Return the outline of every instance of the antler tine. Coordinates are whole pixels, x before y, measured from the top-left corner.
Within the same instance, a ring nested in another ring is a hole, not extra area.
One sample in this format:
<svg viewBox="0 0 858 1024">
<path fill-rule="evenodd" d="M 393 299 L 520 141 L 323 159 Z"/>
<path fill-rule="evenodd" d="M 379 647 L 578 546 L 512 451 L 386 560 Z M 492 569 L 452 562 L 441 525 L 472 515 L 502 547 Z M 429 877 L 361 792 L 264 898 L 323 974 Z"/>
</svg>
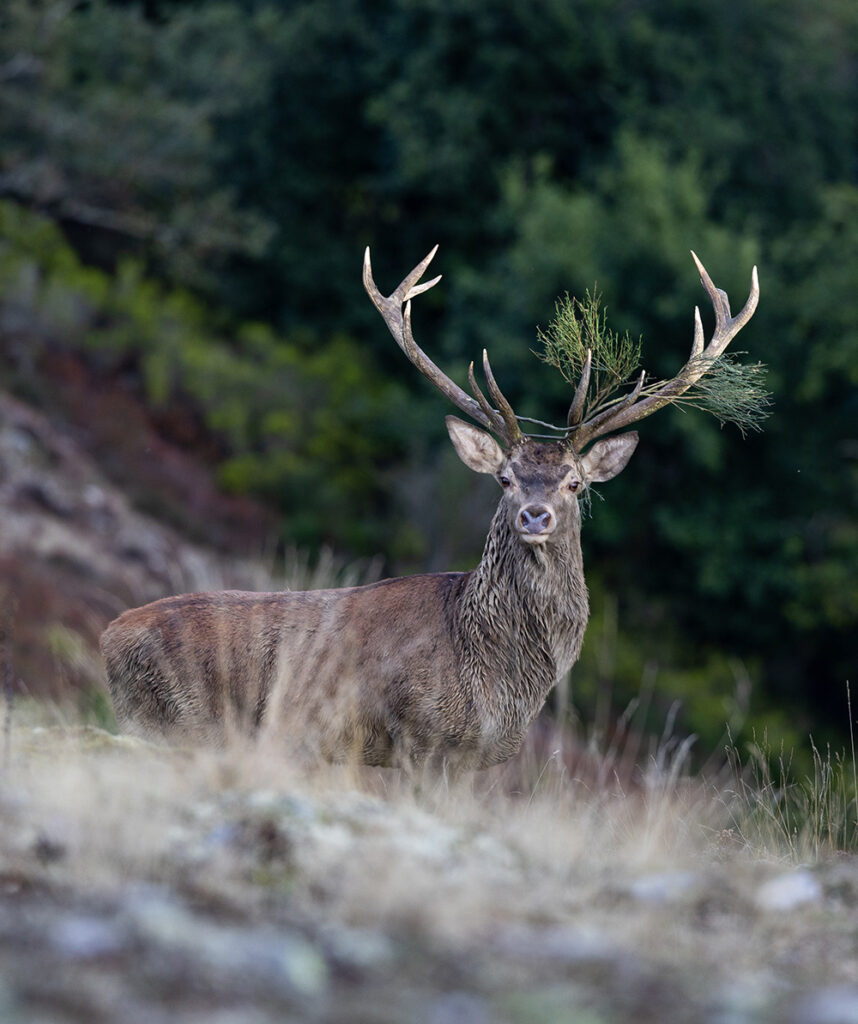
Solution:
<svg viewBox="0 0 858 1024">
<path fill-rule="evenodd" d="M 598 436 L 611 430 L 618 429 L 612 424 L 625 411 L 632 408 L 639 398 L 646 379 L 646 371 L 643 369 L 632 391 L 624 398 L 587 421 L 579 430 L 574 432 L 573 437 L 577 448 Z M 582 433 L 587 440 L 581 440 Z"/>
<path fill-rule="evenodd" d="M 437 275 L 436 277 L 427 282 L 412 287 L 405 296 L 405 300 L 409 301 L 418 295 L 427 291 L 436 285 L 441 279 L 442 275 Z"/>
<path fill-rule="evenodd" d="M 579 424 L 583 416 L 585 403 L 591 375 L 592 357 L 592 350 L 588 349 L 582 372 L 567 418 L 567 422 L 570 427 L 574 427 Z"/>
<path fill-rule="evenodd" d="M 434 286 L 441 278 L 440 274 L 432 280 L 421 285 L 416 285 L 436 254 L 439 247 L 437 243 L 423 260 L 406 276 L 392 294 L 388 297 L 387 301 L 398 301 L 400 307 L 406 301 Z M 384 298 L 375 284 L 372 275 L 370 248 L 368 245 L 365 250 L 363 276 L 364 286 L 377 306 L 377 301 Z"/>
<path fill-rule="evenodd" d="M 486 348 L 483 352 L 483 368 L 490 395 L 497 407 L 506 429 L 505 434 L 508 442 L 511 446 L 521 439 L 523 435 L 512 407 L 498 386 L 491 368 Z"/>
<path fill-rule="evenodd" d="M 691 353 L 689 362 L 693 361 L 699 358 L 703 355 L 704 347 L 704 330 L 699 307 L 695 305 L 695 316 L 694 335 Z"/>
<path fill-rule="evenodd" d="M 759 302 L 759 285 L 757 267 L 753 266 L 751 278 L 751 287 L 748 299 L 742 309 L 735 317 L 731 317 L 729 300 L 725 291 L 716 287 L 702 263 L 692 249 L 691 254 L 700 275 L 701 281 L 711 300 L 716 318 L 716 328 L 712 338 L 702 355 L 708 359 L 714 359 L 721 355 L 729 343 L 753 316 Z"/>
<path fill-rule="evenodd" d="M 417 284 L 437 251 L 437 244 L 424 259 L 407 275 L 393 293 L 385 298 L 381 293 L 373 280 L 369 246 L 365 252 L 363 274 L 364 286 L 373 303 L 381 314 L 394 339 L 415 367 L 449 399 L 455 406 L 484 427 L 500 433 L 498 424 L 484 409 L 478 401 L 468 395 L 429 358 L 415 342 L 411 327 L 411 299 L 432 287 L 440 280 L 440 276 L 422 284 Z"/>
<path fill-rule="evenodd" d="M 715 360 L 723 354 L 730 342 L 753 316 L 759 302 L 759 283 L 756 265 L 752 271 L 750 293 L 745 305 L 735 317 L 731 316 L 729 301 L 725 292 L 715 286 L 705 268 L 693 251 L 692 256 L 700 274 L 701 281 L 711 300 L 716 318 L 716 327 L 709 342 L 704 348 L 704 333 L 699 308 L 695 308 L 694 337 L 690 357 L 675 378 L 663 382 L 645 397 L 640 398 L 645 378 L 643 373 L 634 390 L 626 398 L 577 426 L 571 423 L 570 439 L 578 451 L 598 436 L 621 429 L 649 415 L 678 398 L 708 371 Z M 572 408 L 578 400 L 578 392 Z"/>
<path fill-rule="evenodd" d="M 502 418 L 492 406 L 479 387 L 475 377 L 473 360 L 470 362 L 468 372 L 469 384 L 480 406 L 491 421 L 493 431 L 503 437 L 505 437 L 506 431 L 505 424 Z"/>
</svg>

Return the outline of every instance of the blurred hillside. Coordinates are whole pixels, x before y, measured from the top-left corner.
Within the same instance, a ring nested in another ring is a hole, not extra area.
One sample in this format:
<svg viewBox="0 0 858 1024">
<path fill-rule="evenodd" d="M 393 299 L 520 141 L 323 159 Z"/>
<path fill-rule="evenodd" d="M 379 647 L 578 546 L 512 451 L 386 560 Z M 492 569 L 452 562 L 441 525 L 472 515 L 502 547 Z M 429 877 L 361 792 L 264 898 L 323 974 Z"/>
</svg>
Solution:
<svg viewBox="0 0 858 1024">
<path fill-rule="evenodd" d="M 846 679 L 855 678 L 858 573 L 858 8 L 844 0 L 741 0 L 726 6 L 686 0 L 537 2 L 315 0 L 281 5 L 247 0 L 127 3 L 7 0 L 0 14 L 0 380 L 59 426 L 74 422 L 98 466 L 139 510 L 165 517 L 178 532 L 221 545 L 248 536 L 232 514 L 210 515 L 207 484 L 176 490 L 154 488 L 125 454 L 136 420 L 95 401 L 72 402 L 66 365 L 87 380 L 90 395 L 119 390 L 132 397 L 148 428 L 216 478 L 223 492 L 266 505 L 265 537 L 357 555 L 384 553 L 391 572 L 474 564 L 493 499 L 491 482 L 467 477 L 442 437 L 444 408 L 398 353 L 360 287 L 360 254 L 371 243 L 377 280 L 386 291 L 437 241 L 443 281 L 414 312 L 419 341 L 459 380 L 483 345 L 518 411 L 557 420 L 569 402 L 568 388 L 530 352 L 559 295 L 598 285 L 615 328 L 643 335 L 646 369 L 672 375 L 688 355 L 694 303 L 706 304 L 687 251 L 693 247 L 738 307 L 746 296 L 752 263 L 760 264 L 762 305 L 738 346 L 768 364 L 777 407 L 763 434 L 744 438 L 697 413 L 664 412 L 643 424 L 640 450 L 585 523 L 585 554 L 596 616 L 573 686 L 586 717 L 605 700 L 618 710 L 646 684 L 653 720 L 661 722 L 674 696 L 684 701 L 680 726 L 712 745 L 751 684 L 751 726 L 791 742 L 805 733 L 843 735 Z M 209 518 L 224 525 L 215 538 L 197 534 Z"/>
<path fill-rule="evenodd" d="M 152 448 L 136 452 L 135 468 L 150 468 L 149 493 L 178 501 L 184 497 L 201 511 L 208 530 L 200 530 L 198 544 L 163 521 L 136 510 L 122 490 L 108 480 L 80 440 L 89 436 L 70 422 L 62 431 L 28 405 L 0 393 L 0 627 L 10 627 L 14 676 L 31 695 L 81 703 L 86 707 L 102 674 L 98 659 L 98 638 L 106 623 L 129 606 L 177 591 L 229 586 L 261 589 L 268 581 L 250 559 L 218 553 L 213 543 L 218 531 L 228 531 L 251 551 L 250 527 L 255 526 L 261 534 L 267 524 L 265 513 L 246 502 L 219 496 L 204 471 L 193 460 L 151 435 Z M 134 426 L 133 406 L 110 394 L 89 395 L 96 409 L 109 405 Z M 183 480 L 183 487 L 170 478 L 171 471 Z"/>
</svg>

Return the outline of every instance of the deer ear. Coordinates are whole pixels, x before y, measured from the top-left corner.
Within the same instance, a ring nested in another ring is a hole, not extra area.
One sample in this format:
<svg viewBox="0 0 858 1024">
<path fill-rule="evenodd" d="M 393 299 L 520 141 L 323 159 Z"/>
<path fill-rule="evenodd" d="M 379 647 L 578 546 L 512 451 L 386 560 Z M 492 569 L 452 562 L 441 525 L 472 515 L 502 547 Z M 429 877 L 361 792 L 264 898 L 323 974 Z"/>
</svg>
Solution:
<svg viewBox="0 0 858 1024">
<path fill-rule="evenodd" d="M 504 452 L 494 439 L 487 433 L 451 415 L 445 420 L 450 438 L 457 453 L 464 464 L 474 471 L 480 473 L 497 474 L 507 460 Z"/>
<path fill-rule="evenodd" d="M 637 432 L 630 432 L 619 436 L 609 438 L 596 442 L 580 460 L 583 467 L 587 484 L 608 481 L 620 473 L 625 467 L 638 444 L 639 436 Z"/>
</svg>

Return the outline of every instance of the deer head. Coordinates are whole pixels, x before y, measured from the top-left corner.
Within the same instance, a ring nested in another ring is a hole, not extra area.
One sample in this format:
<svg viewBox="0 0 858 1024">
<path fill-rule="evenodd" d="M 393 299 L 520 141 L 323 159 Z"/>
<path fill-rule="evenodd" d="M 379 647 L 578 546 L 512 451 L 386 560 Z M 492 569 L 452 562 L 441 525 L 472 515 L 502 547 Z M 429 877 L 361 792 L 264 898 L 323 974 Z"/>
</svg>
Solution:
<svg viewBox="0 0 858 1024">
<path fill-rule="evenodd" d="M 474 471 L 494 475 L 503 490 L 502 500 L 512 531 L 527 545 L 540 546 L 563 540 L 570 530 L 577 531 L 580 521 L 578 499 L 590 484 L 612 479 L 625 467 L 639 440 L 636 432 L 598 442 L 580 458 L 566 442 L 540 443 L 529 438 L 523 439 L 509 450 L 505 450 L 487 433 L 453 416 L 447 416 L 446 422 L 451 441 L 464 464 Z"/>
</svg>

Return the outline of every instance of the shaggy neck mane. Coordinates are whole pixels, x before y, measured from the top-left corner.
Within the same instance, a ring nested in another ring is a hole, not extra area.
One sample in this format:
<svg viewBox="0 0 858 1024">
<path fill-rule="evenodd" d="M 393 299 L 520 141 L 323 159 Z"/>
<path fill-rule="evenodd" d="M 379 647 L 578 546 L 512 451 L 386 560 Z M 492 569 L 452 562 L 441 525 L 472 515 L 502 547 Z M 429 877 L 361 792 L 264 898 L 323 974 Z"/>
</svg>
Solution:
<svg viewBox="0 0 858 1024">
<path fill-rule="evenodd" d="M 458 620 L 467 661 L 472 665 L 485 697 L 493 700 L 503 695 L 524 709 L 532 704 L 534 715 L 552 686 L 577 657 L 589 613 L 579 537 L 576 528 L 543 547 L 529 547 L 520 540 L 510 524 L 506 508 L 501 503 L 493 519 L 481 562 L 468 578 L 460 604 Z"/>
</svg>

